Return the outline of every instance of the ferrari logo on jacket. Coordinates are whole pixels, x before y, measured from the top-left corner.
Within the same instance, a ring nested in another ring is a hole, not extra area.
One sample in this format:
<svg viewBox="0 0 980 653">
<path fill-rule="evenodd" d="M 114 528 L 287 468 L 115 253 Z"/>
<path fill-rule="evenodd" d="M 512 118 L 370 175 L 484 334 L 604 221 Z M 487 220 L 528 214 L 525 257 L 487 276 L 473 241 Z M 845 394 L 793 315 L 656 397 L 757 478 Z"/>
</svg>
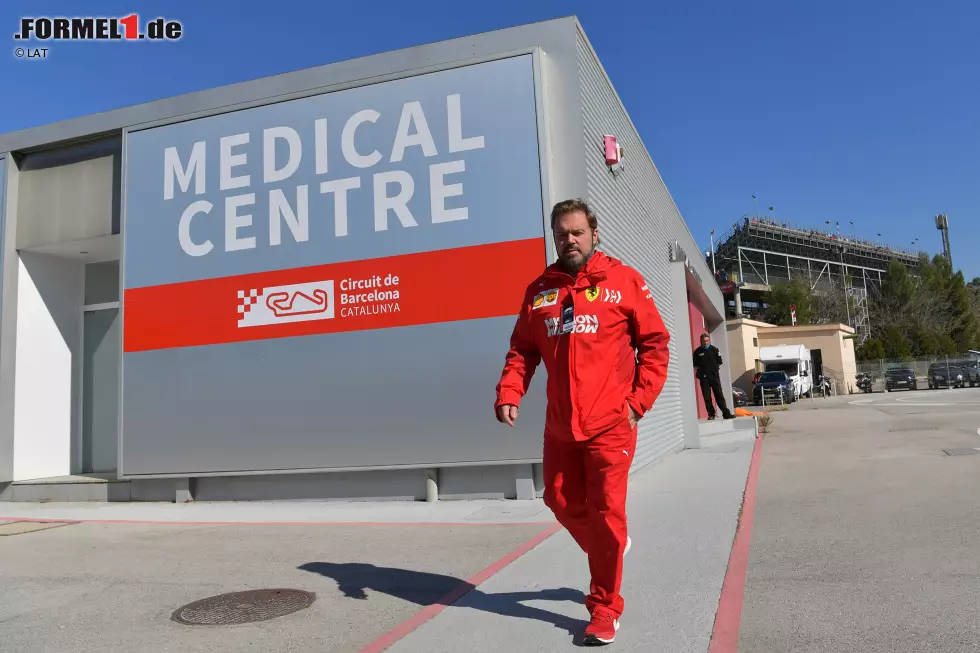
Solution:
<svg viewBox="0 0 980 653">
<path fill-rule="evenodd" d="M 603 302 L 618 304 L 622 301 L 623 296 L 621 291 L 613 290 L 596 286 L 586 288 L 585 293 L 586 298 L 589 302 L 593 302 L 601 296 Z"/>
</svg>

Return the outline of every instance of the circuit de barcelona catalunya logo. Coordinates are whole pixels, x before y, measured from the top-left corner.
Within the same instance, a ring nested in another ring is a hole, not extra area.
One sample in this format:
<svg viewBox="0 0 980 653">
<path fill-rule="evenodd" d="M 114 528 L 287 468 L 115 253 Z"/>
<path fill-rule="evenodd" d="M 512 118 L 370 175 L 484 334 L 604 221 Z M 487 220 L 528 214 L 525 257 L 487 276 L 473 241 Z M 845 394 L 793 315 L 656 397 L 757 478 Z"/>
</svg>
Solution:
<svg viewBox="0 0 980 653">
<path fill-rule="evenodd" d="M 334 291 L 334 280 L 326 280 L 307 283 L 268 287 L 261 289 L 238 290 L 238 297 L 241 302 L 238 307 L 238 327 L 264 326 L 281 323 L 331 319 L 335 317 Z"/>
<path fill-rule="evenodd" d="M 339 294 L 335 294 L 335 283 L 333 279 L 238 290 L 238 328 L 251 327 L 320 320 L 329 320 L 336 317 L 336 304 L 340 305 L 340 318 L 354 318 L 401 312 L 400 276 L 389 273 L 385 275 L 376 274 L 365 277 L 346 277 L 339 282 Z"/>
</svg>

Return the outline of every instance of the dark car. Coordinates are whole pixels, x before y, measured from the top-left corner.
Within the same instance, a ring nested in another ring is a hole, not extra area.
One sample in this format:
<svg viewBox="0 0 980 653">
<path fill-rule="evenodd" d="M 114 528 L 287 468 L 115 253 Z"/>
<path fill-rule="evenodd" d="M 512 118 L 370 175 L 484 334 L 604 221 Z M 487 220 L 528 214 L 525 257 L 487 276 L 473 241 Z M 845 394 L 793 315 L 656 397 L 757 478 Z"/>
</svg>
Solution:
<svg viewBox="0 0 980 653">
<path fill-rule="evenodd" d="M 794 394 L 792 390 L 790 377 L 784 371 L 768 371 L 761 374 L 753 389 L 753 401 L 755 405 L 772 404 L 790 404 L 794 399 Z"/>
<path fill-rule="evenodd" d="M 733 407 L 745 407 L 748 403 L 748 396 L 746 392 L 740 388 L 733 386 L 732 390 L 733 398 Z"/>
<path fill-rule="evenodd" d="M 972 387 L 980 386 L 980 361 L 974 360 L 963 360 L 959 361 L 956 361 L 955 365 L 962 371 L 964 378 L 964 383 Z"/>
<path fill-rule="evenodd" d="M 917 390 L 917 380 L 914 371 L 908 368 L 893 368 L 887 370 L 885 379 L 886 391 L 890 392 L 897 389 Z"/>
<path fill-rule="evenodd" d="M 936 389 L 946 387 L 961 388 L 965 386 L 967 377 L 963 370 L 953 363 L 942 362 L 931 364 L 928 371 L 928 384 L 930 389 Z"/>
</svg>

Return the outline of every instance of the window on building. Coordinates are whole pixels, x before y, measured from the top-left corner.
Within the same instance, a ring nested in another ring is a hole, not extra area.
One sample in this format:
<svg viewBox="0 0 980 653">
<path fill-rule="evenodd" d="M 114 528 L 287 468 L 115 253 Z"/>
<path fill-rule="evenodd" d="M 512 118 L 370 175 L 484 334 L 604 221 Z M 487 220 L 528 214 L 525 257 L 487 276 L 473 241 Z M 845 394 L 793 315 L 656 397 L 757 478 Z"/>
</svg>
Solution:
<svg viewBox="0 0 980 653">
<path fill-rule="evenodd" d="M 753 345 L 754 347 L 758 347 L 758 339 L 757 337 L 753 337 Z"/>
</svg>

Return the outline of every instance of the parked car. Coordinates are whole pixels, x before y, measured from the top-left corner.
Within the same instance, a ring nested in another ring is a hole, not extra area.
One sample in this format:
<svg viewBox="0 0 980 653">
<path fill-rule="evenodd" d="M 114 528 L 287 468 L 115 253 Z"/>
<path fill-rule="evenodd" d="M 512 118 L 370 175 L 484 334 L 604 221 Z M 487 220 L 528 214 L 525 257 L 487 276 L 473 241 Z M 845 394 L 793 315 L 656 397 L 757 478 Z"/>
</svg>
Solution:
<svg viewBox="0 0 980 653">
<path fill-rule="evenodd" d="M 955 364 L 963 373 L 965 383 L 972 387 L 980 386 L 980 361 L 974 360 L 958 360 Z"/>
<path fill-rule="evenodd" d="M 893 368 L 886 371 L 885 379 L 886 391 L 889 392 L 900 389 L 913 390 L 917 390 L 917 379 L 913 370 L 906 368 Z"/>
<path fill-rule="evenodd" d="M 732 390 L 733 398 L 733 407 L 745 407 L 748 403 L 748 395 L 745 391 L 740 388 L 733 386 Z"/>
<path fill-rule="evenodd" d="M 791 385 L 791 378 L 784 371 L 768 371 L 761 374 L 758 381 L 753 389 L 753 402 L 756 406 L 767 404 L 792 403 L 795 399 L 795 395 Z"/>
<path fill-rule="evenodd" d="M 798 344 L 783 344 L 761 347 L 759 351 L 759 360 L 765 367 L 765 371 L 784 371 L 791 380 L 790 387 L 795 400 L 805 397 L 812 397 L 813 380 L 812 376 L 813 366 L 811 352 L 806 346 Z"/>
<path fill-rule="evenodd" d="M 942 362 L 938 362 L 930 365 L 928 372 L 928 384 L 930 389 L 936 389 L 944 387 L 963 388 L 966 383 L 966 377 L 963 370 L 953 363 Z"/>
</svg>

